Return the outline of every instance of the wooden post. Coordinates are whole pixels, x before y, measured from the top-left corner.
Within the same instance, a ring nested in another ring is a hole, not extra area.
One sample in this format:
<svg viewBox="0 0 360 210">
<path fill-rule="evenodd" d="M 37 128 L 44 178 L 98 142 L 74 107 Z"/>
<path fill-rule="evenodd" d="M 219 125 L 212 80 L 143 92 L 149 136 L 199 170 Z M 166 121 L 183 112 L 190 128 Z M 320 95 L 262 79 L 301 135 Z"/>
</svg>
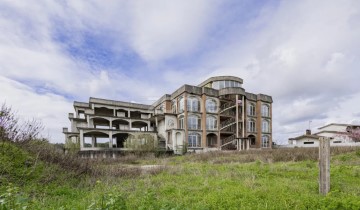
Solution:
<svg viewBox="0 0 360 210">
<path fill-rule="evenodd" d="M 319 193 L 323 195 L 325 195 L 329 192 L 330 188 L 330 139 L 325 137 L 320 137 L 319 142 L 319 189 Z"/>
</svg>

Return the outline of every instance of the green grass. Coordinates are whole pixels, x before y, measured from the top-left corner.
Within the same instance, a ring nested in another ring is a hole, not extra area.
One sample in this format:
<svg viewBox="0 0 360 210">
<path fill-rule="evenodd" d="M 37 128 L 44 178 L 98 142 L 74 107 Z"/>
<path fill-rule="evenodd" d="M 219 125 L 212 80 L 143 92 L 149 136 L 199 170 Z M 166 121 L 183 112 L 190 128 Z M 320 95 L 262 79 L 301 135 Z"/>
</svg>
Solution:
<svg viewBox="0 0 360 210">
<path fill-rule="evenodd" d="M 243 153 L 215 154 L 205 156 L 197 155 L 191 155 L 175 157 L 153 158 L 146 157 L 138 158 L 136 166 L 120 160 L 114 161 L 99 161 L 92 164 L 101 164 L 100 169 L 109 171 L 101 176 L 88 175 L 77 176 L 70 171 L 64 170 L 55 164 L 51 164 L 38 160 L 36 154 L 30 154 L 12 144 L 0 144 L 0 193 L 3 204 L 0 209 L 7 209 L 12 205 L 15 209 L 26 206 L 30 209 L 360 209 L 360 151 L 356 151 L 332 156 L 331 165 L 331 191 L 326 197 L 318 194 L 318 171 L 317 162 L 313 160 L 275 162 L 267 158 L 251 157 L 249 161 L 245 161 Z M 146 164 L 156 164 L 165 165 L 165 169 L 156 169 L 146 172 L 137 171 L 125 174 L 121 173 L 113 173 L 114 169 L 129 170 L 133 167 L 138 167 Z M 133 162 L 133 158 L 128 157 L 127 162 Z M 255 154 L 244 154 L 248 157 Z"/>
</svg>

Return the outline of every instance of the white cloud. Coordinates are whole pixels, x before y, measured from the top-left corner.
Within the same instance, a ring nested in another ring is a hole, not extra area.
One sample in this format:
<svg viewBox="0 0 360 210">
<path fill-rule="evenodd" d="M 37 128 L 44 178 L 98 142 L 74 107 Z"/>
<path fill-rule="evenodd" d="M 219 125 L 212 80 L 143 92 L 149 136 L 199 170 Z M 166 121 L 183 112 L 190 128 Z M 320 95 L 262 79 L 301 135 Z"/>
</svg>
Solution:
<svg viewBox="0 0 360 210">
<path fill-rule="evenodd" d="M 270 7 L 271 12 L 260 13 L 257 19 L 250 22 L 249 29 L 254 31 L 250 32 L 244 43 L 230 42 L 210 58 L 206 58 L 219 68 L 216 73 L 224 72 L 244 78 L 244 86 L 246 90 L 253 92 L 260 92 L 274 96 L 274 129 L 275 139 L 286 141 L 287 133 L 302 130 L 306 121 L 317 118 L 319 124 L 340 121 L 340 118 L 332 118 L 335 112 L 351 113 L 358 109 L 356 104 L 352 104 L 345 109 L 341 104 L 356 100 L 349 97 L 360 97 L 354 94 L 359 92 L 360 64 L 360 40 L 360 5 L 359 1 L 282 1 L 277 8 Z M 242 31 L 234 31 L 234 36 L 242 33 Z M 259 29 L 259 25 L 264 27 Z"/>
<path fill-rule="evenodd" d="M 158 0 L 154 1 L 134 1 L 130 6 L 130 15 L 131 25 L 129 34 L 132 46 L 146 61 L 159 61 L 176 56 L 182 55 L 190 52 L 196 48 L 204 35 L 207 27 L 213 19 L 212 15 L 217 4 L 215 1 L 209 2 L 204 0 L 194 1 L 175 1 Z"/>
<path fill-rule="evenodd" d="M 157 97 L 175 90 L 181 84 L 197 84 L 208 76 L 223 75 L 234 75 L 244 79 L 244 87 L 248 92 L 271 94 L 274 100 L 274 138 L 282 142 L 291 134 L 302 132 L 307 125 L 307 120 L 313 120 L 314 127 L 333 121 L 357 120 L 359 93 L 360 63 L 360 2 L 355 0 L 335 1 L 282 1 L 274 5 L 253 5 L 262 7 L 255 18 L 248 16 L 246 9 L 240 10 L 235 6 L 222 7 L 221 1 L 167 1 L 163 0 L 149 1 L 111 1 L 105 2 L 92 0 L 87 2 L 73 1 L 3 1 L 0 7 L 0 70 L 2 93 L 0 99 L 19 105 L 19 110 L 34 116 L 42 113 L 51 131 L 58 135 L 57 131 L 68 124 L 67 112 L 72 111 L 71 103 L 63 97 L 86 101 L 89 96 L 121 100 L 131 100 L 143 103 L 152 103 L 146 99 Z M 78 58 L 67 51 L 67 44 L 81 48 L 86 41 L 84 33 L 99 35 L 103 44 L 116 54 L 120 55 L 128 50 L 140 58 L 143 64 L 135 69 L 129 69 L 92 66 L 84 60 Z M 70 37 L 68 43 L 64 43 L 53 38 L 60 32 Z M 170 60 L 179 57 L 188 57 L 176 62 L 190 62 L 184 68 Z M 53 116 L 53 125 L 48 116 Z"/>
<path fill-rule="evenodd" d="M 6 103 L 7 106 L 11 107 L 14 112 L 23 120 L 37 119 L 46 127 L 42 135 L 47 138 L 49 134 L 52 142 L 64 142 L 64 137 L 61 128 L 69 124 L 69 120 L 67 118 L 67 113 L 72 112 L 72 101 L 69 101 L 62 97 L 61 96 L 49 93 L 43 94 L 38 94 L 31 88 L 18 82 L 8 79 L 4 77 L 0 76 L 0 88 L 1 92 L 0 99 L 1 103 Z"/>
</svg>

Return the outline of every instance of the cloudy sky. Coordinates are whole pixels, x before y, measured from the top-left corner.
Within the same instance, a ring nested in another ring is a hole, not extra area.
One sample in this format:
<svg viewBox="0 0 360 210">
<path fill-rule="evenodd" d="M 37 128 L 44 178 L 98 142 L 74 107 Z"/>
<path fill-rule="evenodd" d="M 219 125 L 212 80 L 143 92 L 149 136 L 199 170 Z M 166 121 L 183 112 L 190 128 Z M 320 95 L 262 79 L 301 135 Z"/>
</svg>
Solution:
<svg viewBox="0 0 360 210">
<path fill-rule="evenodd" d="M 281 1 L 263 0 L 160 0 L 114 1 L 89 0 L 85 1 L 63 0 L 0 0 L 0 101 L 12 106 L 25 119 L 34 117 L 40 119 L 46 127 L 43 135 L 50 136 L 52 142 L 64 142 L 62 128 L 71 126 L 66 114 L 73 111 L 73 100 L 87 102 L 90 96 L 102 98 L 150 104 L 165 93 L 171 93 L 184 83 L 196 85 L 210 76 L 223 75 L 234 75 L 244 79 L 244 88 L 249 92 L 273 95 L 273 125 L 274 141 L 285 144 L 288 138 L 303 133 L 310 121 L 313 130 L 327 123 L 360 123 L 360 0 Z"/>
</svg>

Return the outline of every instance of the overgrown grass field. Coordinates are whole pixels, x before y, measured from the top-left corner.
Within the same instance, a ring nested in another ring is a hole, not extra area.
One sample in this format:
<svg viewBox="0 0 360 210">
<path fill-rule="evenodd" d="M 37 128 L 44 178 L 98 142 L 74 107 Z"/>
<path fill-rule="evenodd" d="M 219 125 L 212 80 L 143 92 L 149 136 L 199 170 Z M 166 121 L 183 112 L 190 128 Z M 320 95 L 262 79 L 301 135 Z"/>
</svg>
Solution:
<svg viewBox="0 0 360 210">
<path fill-rule="evenodd" d="M 267 151 L 227 152 L 218 152 L 168 157 L 155 157 L 149 154 L 140 156 L 133 154 L 113 160 L 99 160 L 80 159 L 73 157 L 63 161 L 64 155 L 52 151 L 46 155 L 46 149 L 38 150 L 25 150 L 11 143 L 0 143 L 0 209 L 20 209 L 24 207 L 28 209 L 360 209 L 360 149 L 354 148 L 332 148 L 331 171 L 331 191 L 326 197 L 318 194 L 318 182 L 317 149 L 279 149 Z"/>
</svg>

